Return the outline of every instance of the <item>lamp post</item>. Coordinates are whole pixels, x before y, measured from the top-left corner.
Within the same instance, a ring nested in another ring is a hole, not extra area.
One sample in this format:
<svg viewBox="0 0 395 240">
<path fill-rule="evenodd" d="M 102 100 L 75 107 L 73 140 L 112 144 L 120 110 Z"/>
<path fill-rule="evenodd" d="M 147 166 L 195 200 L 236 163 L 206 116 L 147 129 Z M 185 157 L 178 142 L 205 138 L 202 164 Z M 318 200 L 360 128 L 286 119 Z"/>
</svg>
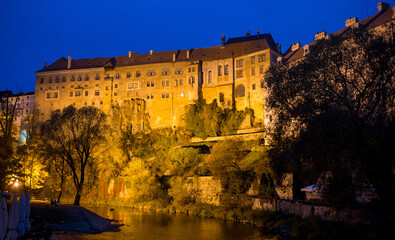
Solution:
<svg viewBox="0 0 395 240">
<path fill-rule="evenodd" d="M 111 97 L 110 96 L 111 101 L 110 99 L 111 104 L 111 108 L 113 108 L 113 77 L 105 77 L 104 80 L 107 81 L 111 81 L 111 87 L 110 91 Z"/>
</svg>

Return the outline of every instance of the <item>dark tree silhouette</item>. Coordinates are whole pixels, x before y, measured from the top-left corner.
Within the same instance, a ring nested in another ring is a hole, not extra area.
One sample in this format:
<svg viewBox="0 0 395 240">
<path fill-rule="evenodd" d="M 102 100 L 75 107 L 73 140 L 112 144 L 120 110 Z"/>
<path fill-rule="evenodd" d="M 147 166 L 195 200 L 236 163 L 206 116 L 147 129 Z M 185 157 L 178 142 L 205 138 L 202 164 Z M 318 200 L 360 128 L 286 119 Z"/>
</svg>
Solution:
<svg viewBox="0 0 395 240">
<path fill-rule="evenodd" d="M 41 129 L 41 135 L 44 148 L 47 153 L 56 155 L 60 159 L 64 159 L 70 168 L 72 173 L 74 183 L 76 190 L 74 205 L 79 205 L 85 178 L 85 169 L 87 165 L 92 164 L 95 160 L 94 155 L 99 149 L 105 138 L 106 128 L 106 115 L 99 109 L 92 107 L 84 107 L 77 110 L 74 106 L 70 106 L 63 109 L 62 111 L 58 110 L 54 112 L 49 120 L 42 124 Z"/>
<path fill-rule="evenodd" d="M 302 60 L 288 64 L 281 64 L 269 70 L 265 77 L 265 84 L 268 91 L 266 102 L 267 111 L 272 115 L 272 121 L 269 126 L 273 147 L 270 153 L 273 167 L 277 173 L 294 172 L 295 188 L 299 189 L 305 184 L 315 181 L 322 172 L 331 170 L 333 180 L 328 183 L 349 182 L 336 189 L 330 187 L 332 202 L 337 207 L 346 207 L 353 197 L 352 192 L 365 180 L 374 186 L 384 208 L 389 208 L 394 201 L 394 193 L 392 189 L 394 185 L 392 170 L 394 166 L 395 144 L 393 137 L 395 133 L 395 51 L 393 25 L 379 33 L 356 30 L 346 38 L 333 37 L 315 42 L 310 48 L 310 53 Z"/>
</svg>

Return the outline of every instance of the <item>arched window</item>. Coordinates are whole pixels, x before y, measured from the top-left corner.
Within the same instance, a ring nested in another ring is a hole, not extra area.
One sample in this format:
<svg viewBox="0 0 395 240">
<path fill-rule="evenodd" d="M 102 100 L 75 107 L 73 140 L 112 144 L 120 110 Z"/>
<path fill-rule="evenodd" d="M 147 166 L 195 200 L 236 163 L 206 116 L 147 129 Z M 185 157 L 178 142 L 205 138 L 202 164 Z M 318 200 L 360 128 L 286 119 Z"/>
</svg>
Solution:
<svg viewBox="0 0 395 240">
<path fill-rule="evenodd" d="M 236 98 L 240 97 L 244 97 L 245 95 L 245 86 L 242 84 L 238 85 L 237 86 L 235 92 L 235 94 Z"/>
<path fill-rule="evenodd" d="M 218 76 L 221 76 L 222 74 L 222 67 L 220 64 L 218 67 Z"/>
<path fill-rule="evenodd" d="M 228 75 L 229 73 L 229 69 L 228 65 L 225 65 L 224 68 L 224 75 Z"/>
<path fill-rule="evenodd" d="M 209 71 L 208 74 L 208 79 L 207 83 L 210 84 L 212 83 L 212 71 Z"/>
</svg>

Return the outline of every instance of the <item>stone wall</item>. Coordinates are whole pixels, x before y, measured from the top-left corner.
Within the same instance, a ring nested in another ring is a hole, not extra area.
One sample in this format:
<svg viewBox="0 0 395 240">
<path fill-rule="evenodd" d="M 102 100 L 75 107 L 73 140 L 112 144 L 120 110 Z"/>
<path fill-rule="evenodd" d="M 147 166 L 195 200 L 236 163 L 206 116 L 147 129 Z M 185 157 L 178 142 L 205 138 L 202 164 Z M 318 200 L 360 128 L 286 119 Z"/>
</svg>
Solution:
<svg viewBox="0 0 395 240">
<path fill-rule="evenodd" d="M 284 200 L 271 199 L 255 198 L 251 198 L 252 208 L 254 210 L 279 211 L 289 214 L 299 216 L 305 218 L 311 216 L 315 216 L 320 218 L 324 220 L 330 221 L 343 222 L 353 224 L 369 224 L 372 218 L 373 214 L 365 211 L 346 209 L 338 211 L 326 206 L 319 206 L 303 203 L 298 201 Z"/>
<path fill-rule="evenodd" d="M 188 195 L 196 197 L 197 202 L 215 205 L 215 206 L 219 206 L 219 202 L 220 196 L 222 189 L 220 181 L 212 176 L 203 176 L 199 177 L 189 177 L 187 181 L 187 185 Z"/>
</svg>

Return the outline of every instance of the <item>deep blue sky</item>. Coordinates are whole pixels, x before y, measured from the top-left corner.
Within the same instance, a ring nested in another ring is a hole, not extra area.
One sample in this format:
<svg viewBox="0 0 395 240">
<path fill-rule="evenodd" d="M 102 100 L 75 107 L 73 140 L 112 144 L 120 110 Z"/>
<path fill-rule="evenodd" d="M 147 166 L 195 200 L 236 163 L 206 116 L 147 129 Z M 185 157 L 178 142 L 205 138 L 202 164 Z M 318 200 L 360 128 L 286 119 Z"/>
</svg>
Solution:
<svg viewBox="0 0 395 240">
<path fill-rule="evenodd" d="M 35 71 L 41 69 L 44 62 L 51 64 L 59 58 L 71 55 L 73 59 L 127 55 L 129 50 L 142 54 L 147 53 L 151 49 L 158 51 L 204 47 L 220 45 L 222 32 L 227 38 L 245 35 L 248 30 L 255 35 L 258 28 L 261 33 L 271 33 L 275 41 L 281 43 L 283 52 L 294 42 L 299 41 L 303 44 L 312 42 L 316 32 L 326 31 L 331 33 L 344 27 L 345 21 L 348 17 L 357 17 L 363 19 L 376 13 L 378 0 L 287 0 L 283 1 L 251 0 L 224 0 L 220 1 L 210 0 L 191 1 L 151 0 L 45 0 L 7 0 L 0 3 L 0 90 L 10 89 L 14 92 L 25 91 L 34 91 L 35 79 Z M 394 5 L 395 0 L 390 0 L 386 3 Z"/>
</svg>

